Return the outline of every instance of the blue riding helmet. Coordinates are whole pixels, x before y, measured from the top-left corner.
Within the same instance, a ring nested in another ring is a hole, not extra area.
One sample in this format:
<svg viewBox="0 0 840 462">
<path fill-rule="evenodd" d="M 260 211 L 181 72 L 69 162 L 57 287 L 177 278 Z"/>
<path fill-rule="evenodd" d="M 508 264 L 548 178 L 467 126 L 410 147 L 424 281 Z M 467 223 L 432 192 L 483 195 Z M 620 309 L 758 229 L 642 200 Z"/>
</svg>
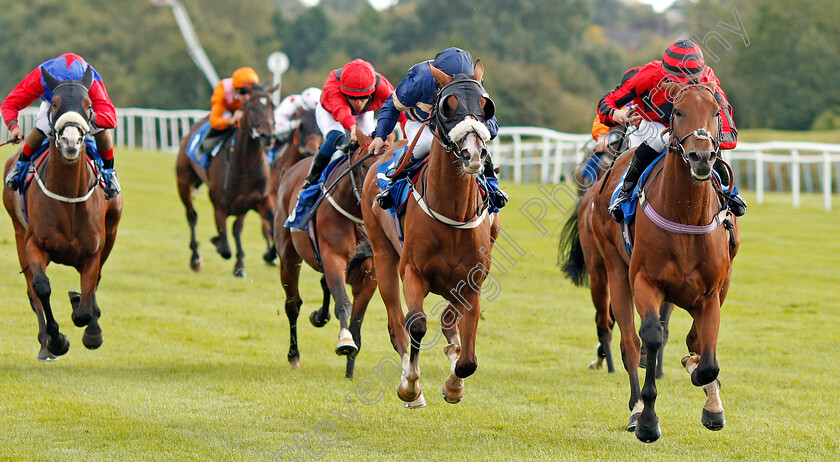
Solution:
<svg viewBox="0 0 840 462">
<path fill-rule="evenodd" d="M 471 55 L 468 51 L 455 47 L 450 47 L 440 52 L 436 55 L 432 65 L 436 68 L 451 76 L 458 74 L 463 74 L 472 75 L 474 72 L 473 59 Z"/>
</svg>

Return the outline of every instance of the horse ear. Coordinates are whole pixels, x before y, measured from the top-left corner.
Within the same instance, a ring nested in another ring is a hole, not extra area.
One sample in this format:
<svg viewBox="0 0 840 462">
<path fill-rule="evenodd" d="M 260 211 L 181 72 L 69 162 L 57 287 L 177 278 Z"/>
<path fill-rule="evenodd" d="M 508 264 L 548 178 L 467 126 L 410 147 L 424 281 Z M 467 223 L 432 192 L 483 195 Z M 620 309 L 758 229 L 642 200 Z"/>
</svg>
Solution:
<svg viewBox="0 0 840 462">
<path fill-rule="evenodd" d="M 54 77 L 43 67 L 41 67 L 41 73 L 48 88 L 53 89 L 61 82 Z"/>
<path fill-rule="evenodd" d="M 481 63 L 480 59 L 477 59 L 474 66 L 474 75 L 475 79 L 479 82 L 482 82 L 483 77 L 485 70 L 483 63 Z"/>
<path fill-rule="evenodd" d="M 273 85 L 267 89 L 265 91 L 270 94 L 274 92 L 279 89 L 280 85 L 279 83 L 275 85 Z"/>
<path fill-rule="evenodd" d="M 359 143 L 362 146 L 369 144 L 372 140 L 372 138 L 361 130 L 357 124 L 356 129 L 356 136 Z"/>
<path fill-rule="evenodd" d="M 448 75 L 434 66 L 430 64 L 430 68 L 433 76 L 437 82 L 440 87 L 445 86 L 451 82 L 452 76 Z"/>
<path fill-rule="evenodd" d="M 704 85 L 710 89 L 713 95 L 715 94 L 718 88 L 718 86 L 716 82 L 712 81 L 708 82 L 705 82 Z"/>
<path fill-rule="evenodd" d="M 87 89 L 91 89 L 90 88 L 93 82 L 93 71 L 92 66 L 88 65 L 82 78 L 80 83 Z"/>
<path fill-rule="evenodd" d="M 685 85 L 679 82 L 666 82 L 663 87 L 666 92 L 666 97 L 668 101 L 673 102 L 677 96 L 685 87 Z"/>
</svg>

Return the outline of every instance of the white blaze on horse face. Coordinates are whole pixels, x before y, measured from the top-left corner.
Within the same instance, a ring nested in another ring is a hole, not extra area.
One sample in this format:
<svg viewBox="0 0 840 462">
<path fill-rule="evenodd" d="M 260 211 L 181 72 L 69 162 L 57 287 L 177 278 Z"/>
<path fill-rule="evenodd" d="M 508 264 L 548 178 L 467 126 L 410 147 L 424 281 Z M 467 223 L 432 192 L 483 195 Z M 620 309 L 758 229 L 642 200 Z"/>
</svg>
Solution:
<svg viewBox="0 0 840 462">
<path fill-rule="evenodd" d="M 480 173 L 483 166 L 483 156 L 486 151 L 485 141 L 490 139 L 490 133 L 488 128 L 483 124 L 473 117 L 469 116 L 457 124 L 450 131 L 448 135 L 450 139 L 460 147 L 462 156 L 469 158 L 469 164 L 464 168 L 467 173 L 473 175 Z"/>
<path fill-rule="evenodd" d="M 59 132 L 58 142 L 58 146 L 61 151 L 63 157 L 68 160 L 73 161 L 78 158 L 83 144 L 84 144 L 84 135 L 79 127 L 75 125 L 69 125 Z"/>
</svg>

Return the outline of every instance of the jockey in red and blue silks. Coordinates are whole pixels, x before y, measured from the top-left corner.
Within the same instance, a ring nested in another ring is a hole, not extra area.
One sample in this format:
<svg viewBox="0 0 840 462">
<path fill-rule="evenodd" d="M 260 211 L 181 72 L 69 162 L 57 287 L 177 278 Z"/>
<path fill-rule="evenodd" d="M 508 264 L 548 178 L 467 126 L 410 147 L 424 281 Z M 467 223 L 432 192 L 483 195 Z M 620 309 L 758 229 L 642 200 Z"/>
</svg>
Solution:
<svg viewBox="0 0 840 462">
<path fill-rule="evenodd" d="M 45 62 L 32 71 L 14 88 L 0 105 L 0 112 L 10 132 L 9 141 L 15 143 L 24 142 L 19 154 L 18 160 L 5 179 L 6 184 L 14 191 L 20 187 L 19 181 L 20 173 L 26 171 L 34 153 L 42 144 L 50 130 L 47 113 L 52 99 L 52 90 L 48 88 L 42 75 L 42 68 L 58 80 L 81 80 L 89 64 L 81 57 L 70 52 Z M 105 182 L 105 195 L 109 199 L 119 194 L 120 188 L 114 168 L 113 141 L 109 129 L 115 128 L 117 121 L 116 112 L 99 73 L 91 66 L 93 81 L 89 90 L 89 94 L 95 119 L 90 133 L 94 138 L 103 163 L 102 175 Z M 18 123 L 19 112 L 40 98 L 41 102 L 34 129 L 23 140 L 23 133 Z"/>
<path fill-rule="evenodd" d="M 423 123 L 430 119 L 437 92 L 439 88 L 431 72 L 430 65 L 451 76 L 458 74 L 474 75 L 473 58 L 469 52 L 455 47 L 450 47 L 437 54 L 434 59 L 416 64 L 409 69 L 406 77 L 402 79 L 388 100 L 382 105 L 371 145 L 371 151 L 378 154 L 384 145 L 387 137 L 394 129 L 401 114 L 408 119 L 404 127 L 404 133 L 410 144 L 420 134 L 411 156 L 416 160 L 422 159 L 429 154 L 434 137 L 430 129 L 423 130 Z M 507 194 L 499 189 L 492 161 L 488 155 L 484 171 L 490 187 L 494 205 L 499 208 L 504 206 L 508 198 Z M 387 210 L 393 202 L 388 188 L 377 197 L 377 202 Z M 498 123 L 495 115 L 486 122 L 492 139 L 498 135 Z M 398 179 L 392 178 L 391 184 Z"/>
</svg>

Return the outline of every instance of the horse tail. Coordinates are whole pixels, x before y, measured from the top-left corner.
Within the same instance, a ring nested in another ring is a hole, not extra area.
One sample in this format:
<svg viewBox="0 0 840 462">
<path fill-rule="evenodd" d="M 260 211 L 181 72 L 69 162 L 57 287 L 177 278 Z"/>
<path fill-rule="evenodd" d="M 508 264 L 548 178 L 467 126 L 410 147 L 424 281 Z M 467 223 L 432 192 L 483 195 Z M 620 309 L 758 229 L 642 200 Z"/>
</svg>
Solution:
<svg viewBox="0 0 840 462">
<path fill-rule="evenodd" d="M 579 208 L 580 202 L 578 201 L 572 213 L 569 217 L 562 230 L 558 246 L 558 263 L 567 277 L 577 286 L 589 286 L 588 275 L 578 229 L 579 213 Z"/>
<path fill-rule="evenodd" d="M 368 274 L 374 270 L 371 258 L 374 255 L 369 241 L 366 237 L 358 243 L 355 254 L 348 263 L 345 272 L 345 278 L 348 284 L 353 285 L 361 283 Z"/>
</svg>

